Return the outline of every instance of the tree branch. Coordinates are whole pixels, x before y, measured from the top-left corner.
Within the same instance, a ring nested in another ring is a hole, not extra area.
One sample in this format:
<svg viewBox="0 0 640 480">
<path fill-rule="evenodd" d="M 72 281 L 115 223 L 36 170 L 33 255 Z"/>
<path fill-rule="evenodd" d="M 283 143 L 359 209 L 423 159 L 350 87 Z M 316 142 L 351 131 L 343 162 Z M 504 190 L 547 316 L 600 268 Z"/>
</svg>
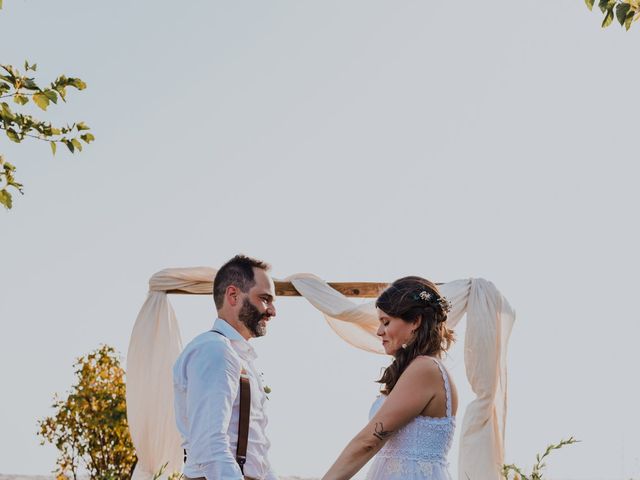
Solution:
<svg viewBox="0 0 640 480">
<path fill-rule="evenodd" d="M 33 138 L 44 141 L 51 142 L 49 141 L 58 142 L 62 140 L 58 139 L 52 140 L 49 139 L 45 136 L 39 136 L 27 133 L 22 133 L 22 135 L 28 137 Z M 4 126 L 0 124 L 0 130 L 7 130 Z"/>
<path fill-rule="evenodd" d="M 38 93 L 42 93 L 43 92 L 26 93 L 14 92 L 16 93 L 9 94 L 2 96 L 0 96 L 0 99 L 9 98 L 9 97 L 13 97 L 17 94 L 23 96 L 32 96 Z"/>
</svg>

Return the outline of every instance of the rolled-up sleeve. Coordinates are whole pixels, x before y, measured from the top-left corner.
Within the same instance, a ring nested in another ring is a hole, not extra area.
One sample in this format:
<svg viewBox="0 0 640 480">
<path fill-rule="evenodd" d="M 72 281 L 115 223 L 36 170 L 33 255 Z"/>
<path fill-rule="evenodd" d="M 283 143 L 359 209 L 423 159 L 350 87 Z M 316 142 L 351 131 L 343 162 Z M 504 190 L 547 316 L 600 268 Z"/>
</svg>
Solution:
<svg viewBox="0 0 640 480">
<path fill-rule="evenodd" d="M 233 405 L 237 395 L 241 368 L 240 361 L 226 341 L 212 341 L 202 345 L 189 360 L 186 367 L 187 387 L 187 412 L 190 428 L 189 463 L 193 462 L 208 480 L 228 479 L 233 480 L 243 480 L 243 475 L 230 448 L 230 440 L 227 433 L 233 410 Z"/>
</svg>

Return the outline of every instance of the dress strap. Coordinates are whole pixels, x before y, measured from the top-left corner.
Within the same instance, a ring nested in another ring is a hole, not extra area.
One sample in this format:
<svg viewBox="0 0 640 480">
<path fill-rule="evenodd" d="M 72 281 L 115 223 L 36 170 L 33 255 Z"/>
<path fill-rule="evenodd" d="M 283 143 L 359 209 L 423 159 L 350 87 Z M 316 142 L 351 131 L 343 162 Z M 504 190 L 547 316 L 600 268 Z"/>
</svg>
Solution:
<svg viewBox="0 0 640 480">
<path fill-rule="evenodd" d="M 451 418 L 452 412 L 452 406 L 451 391 L 448 374 L 443 366 L 440 361 L 433 357 L 431 357 L 437 365 L 442 375 L 444 381 L 446 402 L 446 416 Z"/>
</svg>

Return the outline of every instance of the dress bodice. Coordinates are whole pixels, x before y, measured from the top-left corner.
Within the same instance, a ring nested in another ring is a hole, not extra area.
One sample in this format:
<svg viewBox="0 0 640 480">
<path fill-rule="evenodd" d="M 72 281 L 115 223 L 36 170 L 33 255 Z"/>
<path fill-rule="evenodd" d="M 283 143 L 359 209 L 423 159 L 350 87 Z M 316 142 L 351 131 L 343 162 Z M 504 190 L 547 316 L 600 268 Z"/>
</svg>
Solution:
<svg viewBox="0 0 640 480">
<path fill-rule="evenodd" d="M 455 427 L 455 418 L 452 414 L 451 389 L 447 373 L 439 361 L 434 359 L 440 370 L 443 378 L 446 398 L 446 416 L 440 417 L 417 416 L 406 425 L 394 433 L 378 453 L 368 475 L 367 479 L 448 479 L 449 475 L 447 471 L 447 454 L 452 444 Z M 372 418 L 385 401 L 387 396 L 380 395 L 371 407 L 370 418 Z"/>
</svg>

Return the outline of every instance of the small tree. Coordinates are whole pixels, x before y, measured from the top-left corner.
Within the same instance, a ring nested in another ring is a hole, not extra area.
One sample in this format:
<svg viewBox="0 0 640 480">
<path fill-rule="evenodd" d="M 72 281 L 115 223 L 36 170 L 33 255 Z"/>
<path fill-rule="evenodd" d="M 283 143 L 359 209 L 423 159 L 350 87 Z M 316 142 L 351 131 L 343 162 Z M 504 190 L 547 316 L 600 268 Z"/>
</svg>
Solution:
<svg viewBox="0 0 640 480">
<path fill-rule="evenodd" d="M 112 347 L 104 346 L 78 359 L 74 365 L 77 382 L 72 387 L 66 399 L 61 399 L 56 395 L 52 406 L 55 410 L 54 416 L 45 418 L 39 422 L 39 434 L 42 438 L 42 443 L 49 442 L 55 445 L 59 452 L 56 473 L 59 480 L 70 478 L 77 479 L 80 468 L 87 470 L 90 478 L 96 480 L 123 480 L 130 479 L 137 460 L 129 432 L 126 414 L 126 401 L 124 375 L 119 359 Z"/>
</svg>

